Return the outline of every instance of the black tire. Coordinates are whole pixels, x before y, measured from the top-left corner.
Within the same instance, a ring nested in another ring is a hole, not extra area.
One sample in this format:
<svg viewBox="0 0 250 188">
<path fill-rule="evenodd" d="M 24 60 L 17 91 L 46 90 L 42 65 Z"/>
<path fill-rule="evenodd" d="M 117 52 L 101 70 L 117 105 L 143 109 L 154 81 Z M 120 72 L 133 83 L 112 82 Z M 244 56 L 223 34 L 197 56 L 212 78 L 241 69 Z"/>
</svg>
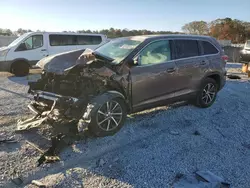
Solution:
<svg viewBox="0 0 250 188">
<path fill-rule="evenodd" d="M 218 90 L 218 85 L 216 81 L 214 79 L 210 78 L 205 78 L 205 79 L 202 83 L 200 89 L 201 90 L 197 93 L 195 103 L 196 106 L 202 108 L 207 108 L 211 106 L 214 102 L 216 99 L 217 94 Z M 214 89 L 215 90 L 211 90 L 211 91 L 211 92 L 207 92 L 207 91 L 210 85 L 211 89 L 213 85 Z M 215 91 L 213 96 L 212 93 L 213 93 L 212 91 Z M 209 102 L 206 102 L 207 101 Z"/>
<path fill-rule="evenodd" d="M 96 103 L 91 111 L 90 116 L 90 122 L 88 126 L 88 128 L 90 131 L 94 136 L 101 137 L 113 135 L 121 129 L 126 119 L 127 114 L 127 110 L 126 105 L 124 99 L 117 97 L 119 98 L 107 98 L 103 100 L 100 102 Z M 99 125 L 100 123 L 99 119 L 101 115 L 104 118 L 100 120 L 104 120 L 109 117 L 107 117 L 101 114 L 99 114 L 99 111 L 103 112 L 105 105 L 108 103 L 112 104 L 111 107 L 110 107 L 111 109 L 113 104 L 113 109 L 116 103 L 118 105 L 120 110 L 121 110 L 121 116 L 119 122 L 116 115 L 112 117 L 116 120 L 114 120 L 111 119 L 106 121 L 103 124 L 105 125 Z M 108 121 L 110 121 L 110 130 L 105 130 L 105 126 L 106 122 L 108 125 Z M 118 125 L 116 125 L 116 123 L 117 123 Z M 112 124 L 112 128 L 111 126 Z"/>
<path fill-rule="evenodd" d="M 15 62 L 12 66 L 11 71 L 15 76 L 20 77 L 25 76 L 29 74 L 29 64 L 25 62 L 21 61 L 17 62 Z"/>
</svg>

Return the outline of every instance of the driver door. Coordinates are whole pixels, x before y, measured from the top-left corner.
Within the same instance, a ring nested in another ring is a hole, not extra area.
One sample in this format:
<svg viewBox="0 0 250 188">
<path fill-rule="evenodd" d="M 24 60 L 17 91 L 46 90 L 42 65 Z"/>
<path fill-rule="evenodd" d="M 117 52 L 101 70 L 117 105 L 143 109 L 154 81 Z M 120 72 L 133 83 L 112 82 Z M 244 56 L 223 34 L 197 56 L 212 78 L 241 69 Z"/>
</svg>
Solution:
<svg viewBox="0 0 250 188">
<path fill-rule="evenodd" d="M 48 55 L 46 42 L 44 39 L 44 35 L 42 34 L 37 34 L 31 36 L 26 39 L 18 46 L 13 54 L 15 56 L 14 59 L 18 58 L 22 58 L 28 60 L 32 66 L 33 65 L 36 63 L 36 62 L 45 57 Z"/>
<path fill-rule="evenodd" d="M 145 108 L 156 105 L 160 102 L 173 97 L 175 92 L 176 88 L 174 83 L 177 77 L 176 72 L 177 67 L 175 63 L 172 59 L 172 40 L 159 40 L 149 44 L 139 53 L 137 57 L 138 61 L 137 65 L 131 68 L 132 93 L 132 101 L 134 109 L 141 108 Z"/>
</svg>

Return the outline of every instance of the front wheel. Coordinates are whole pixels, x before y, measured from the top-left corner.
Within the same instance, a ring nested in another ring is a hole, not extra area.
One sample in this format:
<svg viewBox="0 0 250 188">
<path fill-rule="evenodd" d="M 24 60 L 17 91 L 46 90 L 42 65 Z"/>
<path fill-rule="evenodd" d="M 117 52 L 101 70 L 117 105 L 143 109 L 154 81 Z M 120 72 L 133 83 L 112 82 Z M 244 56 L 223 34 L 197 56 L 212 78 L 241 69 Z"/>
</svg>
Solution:
<svg viewBox="0 0 250 188">
<path fill-rule="evenodd" d="M 25 62 L 21 61 L 19 62 L 15 62 L 12 66 L 11 71 L 14 75 L 18 77 L 22 77 L 28 75 L 29 73 L 29 64 Z"/>
<path fill-rule="evenodd" d="M 211 106 L 214 102 L 216 98 L 218 89 L 218 86 L 215 80 L 211 78 L 206 78 L 201 85 L 200 91 L 198 92 L 196 97 L 196 101 L 195 105 L 202 108 L 206 108 Z"/>
<path fill-rule="evenodd" d="M 103 101 L 96 106 L 91 113 L 91 121 L 88 127 L 89 127 L 90 131 L 96 136 L 107 136 L 112 135 L 119 131 L 123 125 L 126 118 L 127 112 L 126 106 L 124 100 L 121 98 L 111 98 L 111 99 Z"/>
</svg>

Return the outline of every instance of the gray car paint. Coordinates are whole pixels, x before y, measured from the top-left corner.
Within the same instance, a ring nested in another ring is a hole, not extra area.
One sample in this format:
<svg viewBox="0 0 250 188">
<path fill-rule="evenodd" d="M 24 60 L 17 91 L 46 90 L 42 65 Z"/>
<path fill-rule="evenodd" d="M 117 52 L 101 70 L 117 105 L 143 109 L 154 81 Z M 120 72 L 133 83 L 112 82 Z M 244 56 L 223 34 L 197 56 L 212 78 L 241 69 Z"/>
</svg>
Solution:
<svg viewBox="0 0 250 188">
<path fill-rule="evenodd" d="M 155 35 L 153 36 L 144 36 L 145 41 L 130 53 L 121 63 L 120 69 L 117 69 L 121 79 L 119 80 L 129 80 L 128 85 L 126 83 L 123 87 L 126 91 L 126 97 L 129 101 L 133 112 L 139 111 L 143 109 L 159 105 L 163 105 L 171 101 L 180 100 L 184 96 L 188 96 L 188 98 L 198 90 L 202 80 L 208 76 L 217 75 L 220 77 L 220 89 L 225 85 L 225 65 L 221 57 L 224 53 L 217 41 L 214 38 L 206 36 L 180 35 Z M 176 59 L 159 64 L 154 65 L 140 66 L 136 65 L 132 66 L 129 62 L 137 56 L 146 45 L 157 40 L 174 40 L 176 39 L 203 40 L 211 43 L 219 50 L 219 54 L 209 55 L 202 55 L 195 57 Z M 67 69 L 76 65 L 76 59 L 80 56 L 83 51 L 75 51 L 56 55 L 45 58 L 37 63 L 40 67 L 51 72 L 62 74 Z M 171 72 L 166 71 L 169 69 L 175 69 Z M 127 75 L 129 70 L 129 76 Z"/>
<path fill-rule="evenodd" d="M 211 55 L 202 55 L 195 57 L 185 58 L 172 60 L 161 64 L 143 66 L 136 66 L 131 68 L 132 87 L 133 111 L 139 111 L 147 108 L 169 103 L 183 99 L 187 99 L 193 97 L 198 90 L 203 79 L 208 76 L 214 75 L 218 75 L 220 78 L 220 89 L 224 86 L 225 82 L 225 73 L 226 75 L 225 64 L 221 57 L 224 53 L 217 41 L 214 38 L 205 36 L 198 36 L 176 35 L 168 36 L 156 36 L 152 37 L 148 43 L 153 42 L 157 40 L 163 40 L 188 39 L 200 41 L 200 40 L 207 41 L 214 45 L 218 49 L 219 53 Z M 166 70 L 169 68 L 174 68 L 175 71 L 168 74 Z M 138 52 L 136 56 L 134 57 L 138 56 Z"/>
</svg>

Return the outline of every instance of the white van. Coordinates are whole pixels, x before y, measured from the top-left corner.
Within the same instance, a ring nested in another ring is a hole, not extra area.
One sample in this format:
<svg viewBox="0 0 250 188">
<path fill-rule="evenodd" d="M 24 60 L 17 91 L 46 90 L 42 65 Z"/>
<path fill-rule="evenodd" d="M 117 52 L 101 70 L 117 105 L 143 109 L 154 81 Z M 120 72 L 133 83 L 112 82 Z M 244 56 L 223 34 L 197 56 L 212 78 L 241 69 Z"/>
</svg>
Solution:
<svg viewBox="0 0 250 188">
<path fill-rule="evenodd" d="M 23 35 L 18 38 L 6 47 L 0 48 L 0 71 L 7 71 L 12 73 L 18 76 L 24 76 L 28 74 L 30 66 L 34 65 L 41 59 L 47 56 L 63 52 L 87 48 L 94 49 L 108 41 L 106 35 L 98 34 L 65 33 L 53 32 L 31 32 Z"/>
</svg>

